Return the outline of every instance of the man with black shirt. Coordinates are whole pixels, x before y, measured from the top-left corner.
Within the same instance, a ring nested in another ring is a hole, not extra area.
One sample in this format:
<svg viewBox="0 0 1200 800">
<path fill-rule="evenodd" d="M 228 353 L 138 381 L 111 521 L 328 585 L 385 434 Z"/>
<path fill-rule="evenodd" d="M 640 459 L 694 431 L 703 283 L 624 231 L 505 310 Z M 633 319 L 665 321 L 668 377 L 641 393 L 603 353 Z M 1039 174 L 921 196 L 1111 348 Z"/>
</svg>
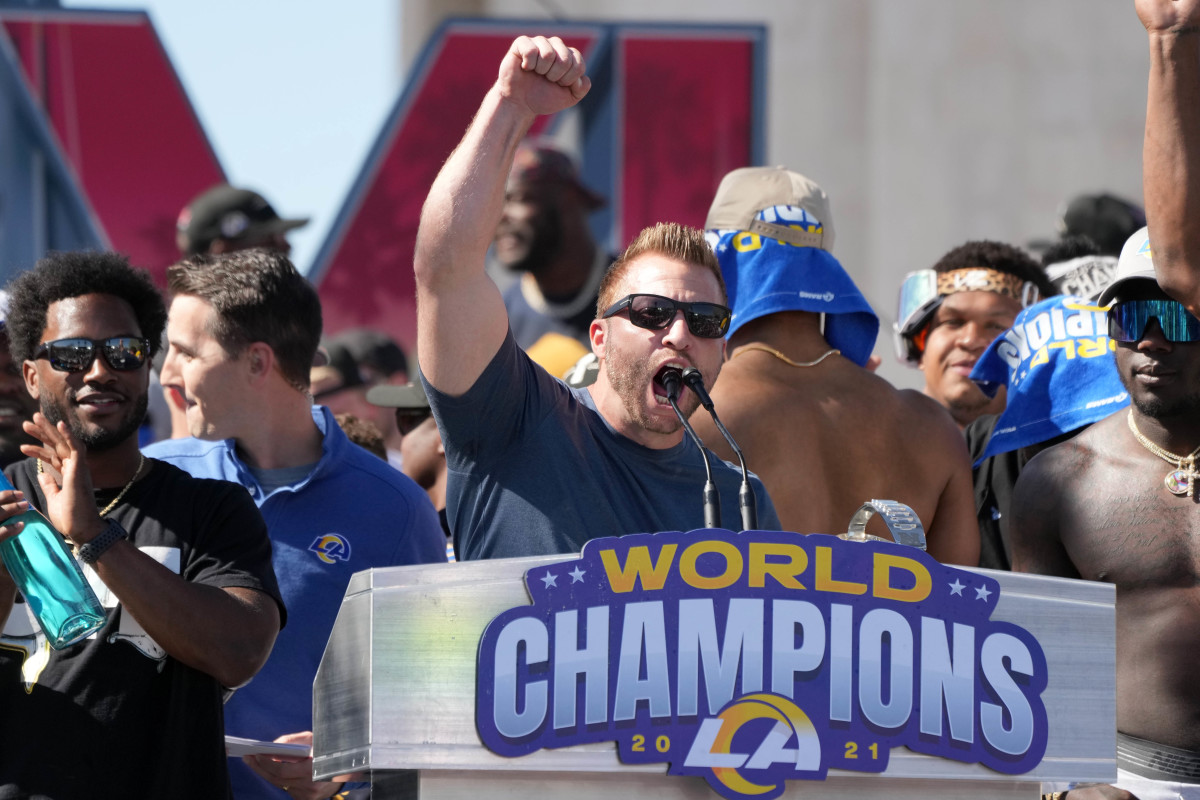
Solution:
<svg viewBox="0 0 1200 800">
<path fill-rule="evenodd" d="M 33 507 L 45 514 L 75 549 L 108 614 L 105 626 L 92 636 L 56 652 L 39 632 L 20 638 L 5 636 L 0 658 L 0 796 L 206 798 L 230 796 L 223 741 L 222 697 L 226 689 L 247 683 L 267 659 L 284 614 L 272 568 L 265 524 L 244 490 L 223 482 L 198 480 L 138 452 L 137 430 L 146 412 L 149 360 L 160 340 L 166 318 L 161 298 L 149 279 L 116 254 L 66 253 L 49 256 L 14 282 L 8 324 L 14 358 L 21 361 L 25 383 L 41 409 L 24 428 L 40 442 L 22 449 L 30 458 L 5 470 L 18 492 L 0 492 L 0 522 Z M 10 575 L 0 566 L 0 619 L 26 614 Z M 20 534 L 21 524 L 0 524 L 0 540 Z"/>
</svg>

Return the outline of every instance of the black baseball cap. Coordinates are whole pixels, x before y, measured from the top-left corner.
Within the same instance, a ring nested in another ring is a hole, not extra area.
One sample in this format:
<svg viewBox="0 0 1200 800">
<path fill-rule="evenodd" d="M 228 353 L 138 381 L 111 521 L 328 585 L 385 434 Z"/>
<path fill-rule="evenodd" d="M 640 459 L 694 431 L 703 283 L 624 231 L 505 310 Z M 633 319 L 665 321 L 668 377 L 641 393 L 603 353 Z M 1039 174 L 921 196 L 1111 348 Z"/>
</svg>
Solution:
<svg viewBox="0 0 1200 800">
<path fill-rule="evenodd" d="M 321 365 L 314 364 L 310 370 L 310 385 L 315 399 L 319 399 L 338 391 L 366 384 L 357 361 L 347 347 L 341 343 L 330 341 L 321 345 L 325 352 L 325 360 Z"/>
<path fill-rule="evenodd" d="M 1060 212 L 1058 227 L 1060 235 L 1085 235 L 1098 245 L 1102 255 L 1117 256 L 1128 239 L 1146 224 L 1145 212 L 1141 207 L 1127 200 L 1108 193 L 1078 195 L 1067 202 Z"/>
<path fill-rule="evenodd" d="M 384 332 L 369 328 L 352 328 L 331 336 L 326 343 L 332 353 L 333 346 L 341 346 L 346 350 L 356 363 L 364 378 L 373 381 L 385 379 L 398 372 L 407 372 L 408 368 L 407 356 L 398 343 Z"/>
<path fill-rule="evenodd" d="M 178 243 L 182 252 L 189 256 L 207 251 L 214 240 L 223 239 L 232 241 L 253 240 L 266 235 L 286 232 L 306 225 L 310 219 L 282 219 L 263 196 L 251 190 L 238 188 L 225 184 L 217 184 L 196 197 L 180 212 L 177 221 Z"/>
</svg>

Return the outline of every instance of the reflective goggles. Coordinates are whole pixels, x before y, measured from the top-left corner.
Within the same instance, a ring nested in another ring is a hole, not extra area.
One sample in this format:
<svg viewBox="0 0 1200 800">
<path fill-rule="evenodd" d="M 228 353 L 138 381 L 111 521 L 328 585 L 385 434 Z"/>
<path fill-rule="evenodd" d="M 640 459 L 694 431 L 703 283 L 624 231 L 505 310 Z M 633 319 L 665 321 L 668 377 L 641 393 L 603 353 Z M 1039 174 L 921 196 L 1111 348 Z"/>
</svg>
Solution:
<svg viewBox="0 0 1200 800">
<path fill-rule="evenodd" d="M 1025 309 L 1042 299 L 1037 285 L 1011 274 L 985 267 L 968 267 L 940 273 L 930 268 L 907 273 L 901 286 L 894 330 L 894 345 L 898 360 L 916 366 L 923 352 L 925 335 L 929 321 L 946 296 L 957 292 L 982 291 L 994 293 L 1013 298 Z"/>
<path fill-rule="evenodd" d="M 937 274 L 932 268 L 907 273 L 901 285 L 896 319 L 893 329 L 893 342 L 896 356 L 899 361 L 915 366 L 919 361 L 924 349 L 927 324 L 944 297 L 937 292 Z"/>
<path fill-rule="evenodd" d="M 54 370 L 73 373 L 89 370 L 96 357 L 98 348 L 109 367 L 117 371 L 134 371 L 144 365 L 149 357 L 150 344 L 148 340 L 136 337 L 123 336 L 99 340 L 92 340 L 84 338 L 70 338 L 41 343 L 32 355 L 34 359 L 46 358 Z"/>
<path fill-rule="evenodd" d="M 908 273 L 903 280 L 900 290 L 896 322 L 897 330 L 910 335 L 916 328 L 920 328 L 940 303 L 942 297 L 937 290 L 937 274 L 932 268 Z"/>
<path fill-rule="evenodd" d="M 1167 299 L 1143 299 L 1116 302 L 1108 311 L 1109 337 L 1116 342 L 1133 343 L 1140 341 L 1144 336 L 1151 320 L 1157 320 L 1165 338 L 1172 343 L 1200 342 L 1200 320 L 1187 311 L 1181 303 Z"/>
<path fill-rule="evenodd" d="M 668 328 L 675 318 L 677 311 L 682 311 L 689 331 L 697 337 L 715 339 L 723 337 L 728 329 L 731 318 L 731 309 L 719 304 L 706 302 L 683 302 L 652 294 L 630 294 L 609 307 L 600 317 L 608 318 L 628 309 L 630 322 L 637 327 L 652 330 L 662 330 Z"/>
</svg>

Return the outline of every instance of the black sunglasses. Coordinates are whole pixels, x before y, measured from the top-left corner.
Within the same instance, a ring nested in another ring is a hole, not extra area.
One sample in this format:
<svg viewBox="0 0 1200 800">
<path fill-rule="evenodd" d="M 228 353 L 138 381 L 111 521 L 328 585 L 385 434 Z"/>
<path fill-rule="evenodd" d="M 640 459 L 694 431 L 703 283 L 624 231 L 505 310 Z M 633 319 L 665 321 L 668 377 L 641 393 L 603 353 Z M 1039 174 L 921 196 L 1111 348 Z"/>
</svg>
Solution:
<svg viewBox="0 0 1200 800">
<path fill-rule="evenodd" d="M 1200 342 L 1200 320 L 1188 312 L 1182 304 L 1171 299 L 1149 299 L 1122 301 L 1115 304 L 1108 311 L 1109 337 L 1115 341 L 1125 343 L 1135 343 L 1143 338 L 1151 320 L 1156 318 L 1166 340 L 1175 343 Z"/>
<path fill-rule="evenodd" d="M 606 319 L 628 309 L 630 322 L 641 329 L 662 330 L 670 326 L 678 311 L 682 311 L 688 328 L 693 335 L 702 338 L 718 339 L 724 336 L 729 327 L 731 316 L 730 309 L 720 304 L 705 302 L 688 303 L 652 294 L 631 294 L 609 307 L 601 316 Z"/>
<path fill-rule="evenodd" d="M 89 370 L 96 357 L 98 348 L 110 368 L 117 371 L 134 371 L 144 365 L 149 355 L 149 340 L 136 337 L 122 336 L 99 340 L 92 340 L 84 338 L 70 338 L 41 343 L 34 353 L 34 359 L 46 358 L 54 370 L 73 373 Z"/>
</svg>

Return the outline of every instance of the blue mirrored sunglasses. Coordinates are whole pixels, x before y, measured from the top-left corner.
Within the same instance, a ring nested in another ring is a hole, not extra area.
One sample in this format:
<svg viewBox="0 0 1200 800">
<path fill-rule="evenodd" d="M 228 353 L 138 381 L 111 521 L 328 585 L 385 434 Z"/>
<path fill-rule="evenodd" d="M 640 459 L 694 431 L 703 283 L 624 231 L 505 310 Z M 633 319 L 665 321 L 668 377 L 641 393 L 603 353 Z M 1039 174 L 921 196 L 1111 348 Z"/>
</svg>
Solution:
<svg viewBox="0 0 1200 800">
<path fill-rule="evenodd" d="M 1151 320 L 1157 320 L 1165 338 L 1174 343 L 1200 342 L 1200 320 L 1187 311 L 1181 303 L 1167 299 L 1124 300 L 1115 304 L 1108 311 L 1109 337 L 1115 341 L 1125 343 L 1134 343 L 1142 339 Z"/>
</svg>

